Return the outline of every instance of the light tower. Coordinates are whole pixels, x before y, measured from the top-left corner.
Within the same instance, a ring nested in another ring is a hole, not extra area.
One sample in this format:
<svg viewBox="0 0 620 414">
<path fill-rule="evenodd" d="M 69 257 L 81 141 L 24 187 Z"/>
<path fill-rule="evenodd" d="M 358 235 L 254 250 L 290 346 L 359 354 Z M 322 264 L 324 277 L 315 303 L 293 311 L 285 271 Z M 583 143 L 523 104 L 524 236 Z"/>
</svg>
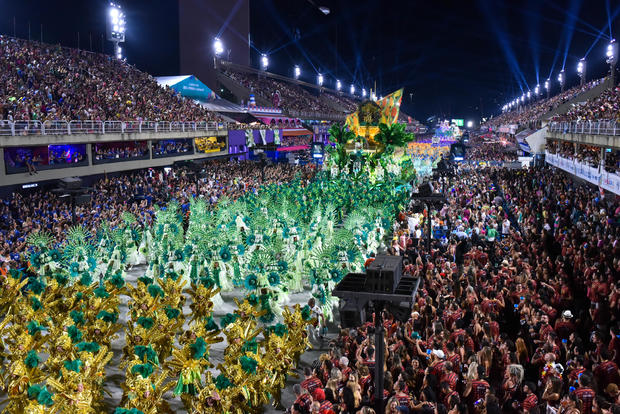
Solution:
<svg viewBox="0 0 620 414">
<path fill-rule="evenodd" d="M 353 95 L 355 94 L 355 86 L 352 84 L 351 83 L 350 90 L 350 94 Z"/>
<path fill-rule="evenodd" d="M 362 97 L 365 98 L 367 93 L 365 88 L 362 88 Z"/>
<path fill-rule="evenodd" d="M 320 86 L 322 86 L 324 81 L 323 75 L 320 72 L 317 77 L 317 84 Z"/>
<path fill-rule="evenodd" d="M 545 82 L 544 86 L 546 91 L 547 97 L 547 99 L 549 99 L 550 91 L 550 79 L 547 79 Z"/>
<path fill-rule="evenodd" d="M 299 79 L 301 72 L 300 66 L 299 65 L 295 65 L 294 70 L 294 75 L 295 79 Z"/>
<path fill-rule="evenodd" d="M 618 46 L 616 41 L 613 38 L 607 46 L 606 57 L 606 61 L 610 66 L 610 71 L 612 89 L 615 85 L 615 68 L 618 58 Z"/>
<path fill-rule="evenodd" d="M 222 54 L 224 53 L 224 46 L 222 40 L 217 37 L 215 38 L 214 39 L 213 45 L 214 61 L 214 68 L 217 68 L 217 62 Z"/>
<path fill-rule="evenodd" d="M 585 58 L 581 58 L 577 66 L 577 71 L 579 75 L 580 79 L 580 85 L 584 85 L 585 84 L 586 70 L 586 63 Z"/>
<path fill-rule="evenodd" d="M 540 86 L 541 85 L 537 84 L 534 90 L 534 93 L 536 97 L 538 97 L 540 93 Z"/>
<path fill-rule="evenodd" d="M 337 91 L 340 91 L 342 86 L 340 80 L 336 80 L 336 87 Z"/>
<path fill-rule="evenodd" d="M 122 11 L 120 5 L 113 3 L 109 3 L 107 18 L 107 39 L 114 43 L 114 52 L 117 59 L 122 59 L 122 49 L 119 44 L 125 42 L 125 36 L 126 26 L 125 15 Z"/>
<path fill-rule="evenodd" d="M 559 74 L 558 77 L 558 81 L 560 84 L 561 88 L 561 92 L 564 92 L 565 77 L 564 74 L 565 74 L 564 69 L 562 69 Z"/>
<path fill-rule="evenodd" d="M 266 54 L 263 53 L 261 56 L 261 66 L 263 71 L 264 71 L 268 68 L 269 62 L 269 60 Z"/>
</svg>

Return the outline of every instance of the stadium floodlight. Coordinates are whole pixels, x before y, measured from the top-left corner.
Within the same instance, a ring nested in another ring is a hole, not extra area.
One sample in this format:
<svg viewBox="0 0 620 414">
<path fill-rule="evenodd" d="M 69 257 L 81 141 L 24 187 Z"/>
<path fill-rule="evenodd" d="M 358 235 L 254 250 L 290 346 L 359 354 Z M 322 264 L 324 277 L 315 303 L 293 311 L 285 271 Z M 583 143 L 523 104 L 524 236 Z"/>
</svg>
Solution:
<svg viewBox="0 0 620 414">
<path fill-rule="evenodd" d="M 537 84 L 534 90 L 534 94 L 537 96 L 539 95 L 540 91 L 540 86 L 541 85 Z"/>
<path fill-rule="evenodd" d="M 122 59 L 122 48 L 119 46 L 117 46 L 116 49 L 116 56 L 118 60 Z"/>
<path fill-rule="evenodd" d="M 320 72 L 317 77 L 317 84 L 320 86 L 322 86 L 324 81 L 323 75 Z"/>
<path fill-rule="evenodd" d="M 531 93 L 532 92 L 528 91 L 526 96 L 527 96 L 528 101 L 531 97 Z"/>
<path fill-rule="evenodd" d="M 469 120 L 471 121 L 467 121 L 467 128 L 472 128 L 473 126 L 473 121 Z"/>
<path fill-rule="evenodd" d="M 549 84 L 549 80 L 548 78 L 545 82 L 544 86 L 546 90 L 549 90 L 550 85 Z"/>
<path fill-rule="evenodd" d="M 214 40 L 213 47 L 214 53 L 216 57 L 217 57 L 221 56 L 224 52 L 224 46 L 222 41 L 217 36 Z"/>
<path fill-rule="evenodd" d="M 525 100 L 525 95 L 524 93 L 521 97 L 521 102 L 523 103 Z"/>
<path fill-rule="evenodd" d="M 355 94 L 355 86 L 352 84 L 351 83 L 350 90 L 350 94 L 353 95 Z"/>
<path fill-rule="evenodd" d="M 342 87 L 340 80 L 336 80 L 336 88 L 339 92 L 341 89 L 341 85 Z"/>
<path fill-rule="evenodd" d="M 577 71 L 579 75 L 580 79 L 580 84 L 584 86 L 586 74 L 586 63 L 585 58 L 581 58 L 577 66 Z"/>
<path fill-rule="evenodd" d="M 608 43 L 606 54 L 608 64 L 612 60 L 616 58 L 617 58 L 616 43 L 615 39 L 612 39 L 609 44 Z"/>
<path fill-rule="evenodd" d="M 295 65 L 294 70 L 294 75 L 295 79 L 299 79 L 301 72 L 300 66 L 299 65 Z"/>
<path fill-rule="evenodd" d="M 115 55 L 118 57 L 119 44 L 125 41 L 126 24 L 125 15 L 120 5 L 113 3 L 109 3 L 107 14 L 107 23 L 106 27 L 107 39 L 108 40 L 114 43 Z M 122 54 L 120 58 L 122 58 Z"/>
<path fill-rule="evenodd" d="M 362 91 L 362 97 L 366 97 L 366 95 L 367 93 L 365 88 L 363 88 Z"/>
<path fill-rule="evenodd" d="M 261 57 L 261 65 L 263 70 L 266 70 L 269 64 L 269 60 L 266 54 L 262 54 Z"/>
<path fill-rule="evenodd" d="M 562 92 L 564 91 L 564 81 L 565 83 L 564 69 L 562 69 L 558 75 L 558 82 L 560 83 Z"/>
<path fill-rule="evenodd" d="M 331 11 L 330 8 L 329 8 L 325 6 L 320 6 L 318 9 L 325 15 L 329 15 Z"/>
<path fill-rule="evenodd" d="M 610 66 L 610 70 L 611 84 L 615 86 L 615 68 L 618 58 L 618 45 L 615 39 L 612 39 L 608 45 L 606 53 L 607 58 L 606 61 Z"/>
</svg>

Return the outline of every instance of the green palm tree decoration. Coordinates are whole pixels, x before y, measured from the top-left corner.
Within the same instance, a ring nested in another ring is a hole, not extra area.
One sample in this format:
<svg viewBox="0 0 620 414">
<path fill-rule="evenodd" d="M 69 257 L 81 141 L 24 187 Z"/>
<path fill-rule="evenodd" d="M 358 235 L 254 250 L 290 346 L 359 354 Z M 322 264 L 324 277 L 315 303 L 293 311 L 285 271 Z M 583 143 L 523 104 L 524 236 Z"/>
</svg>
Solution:
<svg viewBox="0 0 620 414">
<path fill-rule="evenodd" d="M 389 125 L 382 123 L 379 126 L 379 132 L 375 135 L 374 140 L 380 144 L 375 154 L 379 159 L 384 155 L 391 155 L 397 147 L 402 147 L 414 139 L 413 134 L 408 133 L 405 131 L 406 125 L 402 123 L 396 123 Z"/>
<path fill-rule="evenodd" d="M 348 131 L 342 124 L 335 124 L 330 127 L 329 132 L 331 141 L 336 143 L 335 148 L 327 150 L 333 158 L 334 157 L 336 164 L 341 171 L 347 166 L 349 159 L 346 149 L 347 142 L 354 139 L 355 135 L 352 131 Z"/>
</svg>

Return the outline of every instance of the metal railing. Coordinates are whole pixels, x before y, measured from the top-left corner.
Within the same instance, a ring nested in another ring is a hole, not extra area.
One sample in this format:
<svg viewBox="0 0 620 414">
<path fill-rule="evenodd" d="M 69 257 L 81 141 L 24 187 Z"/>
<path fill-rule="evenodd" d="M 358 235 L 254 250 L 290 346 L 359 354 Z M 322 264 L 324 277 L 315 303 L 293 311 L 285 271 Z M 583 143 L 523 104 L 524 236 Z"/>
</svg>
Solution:
<svg viewBox="0 0 620 414">
<path fill-rule="evenodd" d="M 216 132 L 228 129 L 228 124 L 209 121 L 145 121 L 141 120 L 131 121 L 97 121 L 93 120 L 55 121 L 16 121 L 0 120 L 0 136 L 56 135 L 97 134 L 117 134 L 153 132 L 157 133 L 172 132 Z"/>
<path fill-rule="evenodd" d="M 620 135 L 620 124 L 615 121 L 609 120 L 599 120 L 595 121 L 583 121 L 561 122 L 551 122 L 548 127 L 548 132 L 557 132 L 565 134 L 570 133 L 600 135 Z"/>
</svg>

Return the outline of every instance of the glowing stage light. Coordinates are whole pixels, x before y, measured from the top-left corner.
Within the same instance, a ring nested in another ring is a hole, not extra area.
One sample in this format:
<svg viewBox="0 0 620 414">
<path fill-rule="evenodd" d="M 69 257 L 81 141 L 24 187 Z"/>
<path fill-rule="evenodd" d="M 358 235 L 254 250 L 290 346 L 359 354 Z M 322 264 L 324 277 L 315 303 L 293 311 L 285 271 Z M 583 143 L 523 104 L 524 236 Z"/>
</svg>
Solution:
<svg viewBox="0 0 620 414">
<path fill-rule="evenodd" d="M 319 73 L 317 77 L 317 82 L 319 86 L 322 86 L 324 81 L 323 75 Z"/>
<path fill-rule="evenodd" d="M 473 120 L 472 122 L 471 120 L 467 122 L 467 128 L 472 128 L 473 126 Z"/>
<path fill-rule="evenodd" d="M 294 69 L 294 73 L 295 79 L 298 79 L 300 77 L 301 71 L 300 67 L 297 65 L 295 65 Z"/>
<path fill-rule="evenodd" d="M 560 71 L 560 72 L 558 76 L 558 82 L 561 84 L 565 83 L 564 82 L 564 70 Z"/>
<path fill-rule="evenodd" d="M 363 88 L 362 91 L 362 97 L 366 97 L 366 95 L 367 93 L 365 88 Z"/>
<path fill-rule="evenodd" d="M 355 94 L 355 86 L 352 84 L 351 83 L 350 90 L 350 94 L 353 95 Z"/>
<path fill-rule="evenodd" d="M 580 74 L 582 74 L 584 69 L 584 61 L 583 57 L 579 62 L 577 66 L 577 72 Z"/>
<path fill-rule="evenodd" d="M 337 80 L 336 83 L 336 88 L 339 92 L 341 89 L 341 85 L 342 87 L 340 80 Z"/>
<path fill-rule="evenodd" d="M 546 90 L 549 90 L 550 87 L 549 80 L 548 78 L 545 82 L 544 86 Z"/>
<path fill-rule="evenodd" d="M 529 100 L 531 97 L 531 93 L 529 90 L 527 93 L 527 99 Z"/>
</svg>

